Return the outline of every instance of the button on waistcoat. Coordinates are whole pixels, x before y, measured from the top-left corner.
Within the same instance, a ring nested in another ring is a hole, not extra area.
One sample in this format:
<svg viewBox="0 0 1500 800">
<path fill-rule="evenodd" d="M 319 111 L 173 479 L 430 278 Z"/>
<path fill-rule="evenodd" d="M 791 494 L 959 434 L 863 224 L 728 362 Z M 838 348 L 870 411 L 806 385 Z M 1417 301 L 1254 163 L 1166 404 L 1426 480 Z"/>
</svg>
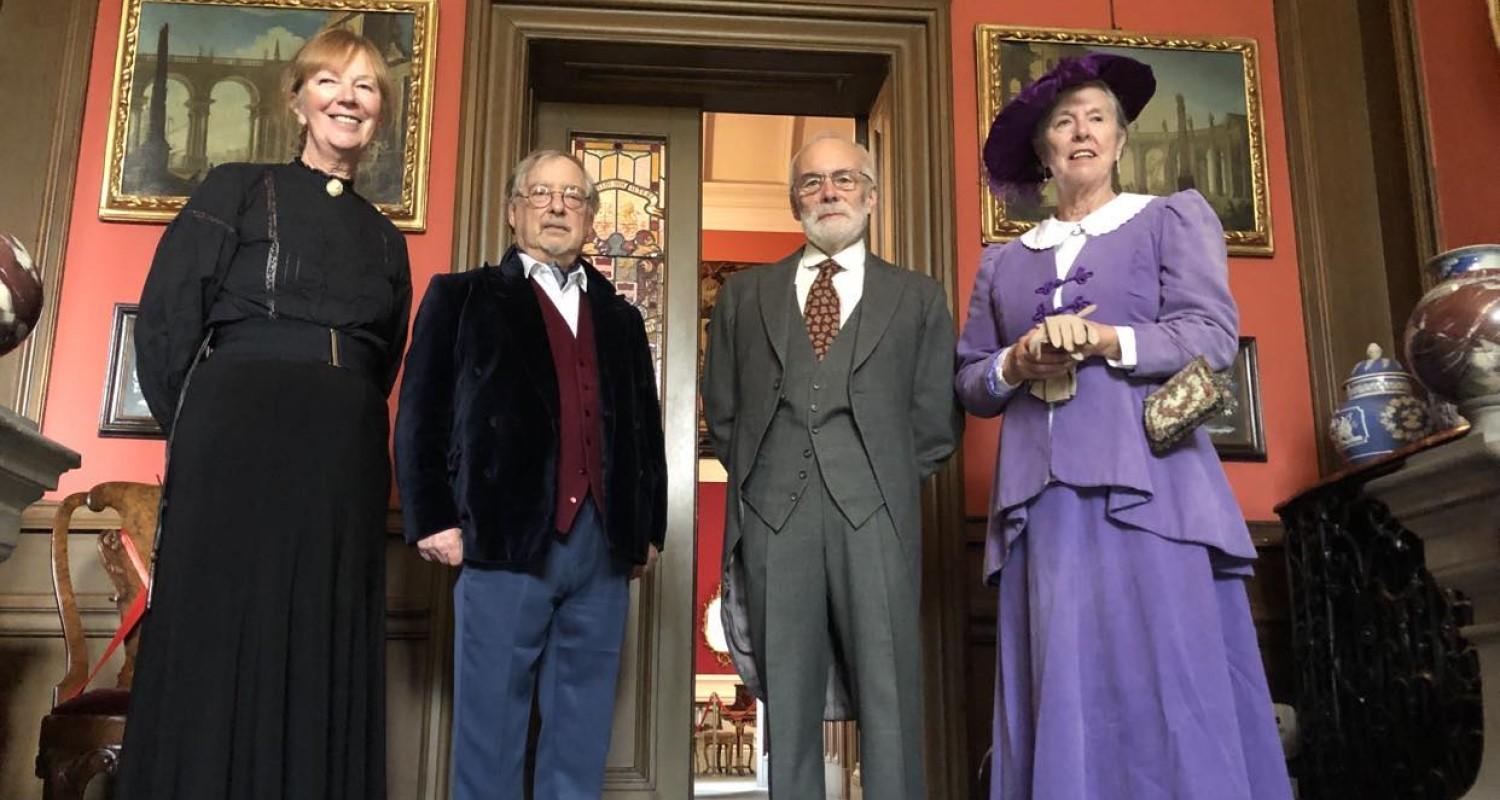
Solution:
<svg viewBox="0 0 1500 800">
<path fill-rule="evenodd" d="M 855 420 L 849 394 L 849 380 L 862 308 L 856 307 L 821 360 L 817 359 L 795 299 L 789 323 L 787 357 L 775 414 L 764 437 L 744 489 L 744 499 L 771 528 L 779 530 L 806 493 L 823 489 L 813 481 L 820 481 L 850 524 L 858 527 L 884 502 Z"/>
<path fill-rule="evenodd" d="M 592 494 L 596 505 L 602 512 L 605 504 L 602 469 L 602 424 L 599 394 L 599 374 L 590 305 L 586 294 L 580 296 L 576 337 L 548 296 L 532 281 L 541 309 L 558 384 L 559 443 L 556 486 L 555 529 L 566 534 L 587 495 Z"/>
</svg>

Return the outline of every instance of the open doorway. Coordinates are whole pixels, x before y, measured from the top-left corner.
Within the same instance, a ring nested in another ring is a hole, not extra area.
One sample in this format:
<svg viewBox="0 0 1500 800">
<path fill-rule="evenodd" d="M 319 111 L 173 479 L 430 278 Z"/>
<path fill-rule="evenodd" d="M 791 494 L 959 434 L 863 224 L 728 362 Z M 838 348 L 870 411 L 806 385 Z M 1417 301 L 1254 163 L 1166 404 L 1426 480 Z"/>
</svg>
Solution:
<svg viewBox="0 0 1500 800">
<path fill-rule="evenodd" d="M 787 183 L 790 158 L 810 139 L 826 132 L 857 138 L 859 125 L 855 118 L 709 112 L 703 116 L 701 265 L 699 269 L 700 343 L 721 283 L 735 272 L 773 263 L 798 250 L 805 242 L 801 226 L 791 215 Z M 707 445 L 700 425 L 694 638 L 693 798 L 767 798 L 764 707 L 747 693 L 730 661 L 719 616 L 720 582 L 725 503 L 724 471 Z M 832 762 L 831 768 L 841 789 L 854 765 Z"/>
<path fill-rule="evenodd" d="M 508 242 L 501 209 L 507 170 L 537 141 L 538 108 L 547 103 L 606 104 L 693 109 L 700 130 L 706 113 L 844 117 L 881 157 L 903 165 L 901 171 L 882 169 L 883 202 L 897 213 L 880 223 L 879 241 L 891 260 L 952 283 L 951 99 L 945 53 L 950 43 L 945 2 L 930 0 L 855 5 L 827 0 L 794 4 L 757 0 L 728 4 L 683 0 L 602 0 L 564 5 L 471 0 L 454 264 L 497 260 Z M 668 242 L 662 303 L 662 383 L 669 472 L 668 545 L 656 574 L 637 589 L 609 764 L 605 798 L 679 798 L 693 796 L 693 726 L 698 688 L 695 646 L 704 616 L 694 584 L 717 587 L 717 558 L 698 558 L 694 546 L 722 535 L 699 535 L 698 524 L 711 517 L 722 524 L 722 499 L 716 510 L 700 495 L 696 381 L 699 325 L 699 258 L 677 265 L 670 251 L 686 252 Z M 948 577 L 963 569 L 958 470 L 950 466 L 925 492 L 923 633 L 930 796 L 957 798 L 966 792 L 964 769 L 951 755 L 964 751 L 961 708 L 963 595 Z M 783 224 L 792 224 L 784 193 L 789 146 L 772 168 Z M 883 95 L 889 119 L 878 135 L 870 115 Z M 704 198 L 688 212 L 698 232 L 697 213 L 713 209 L 706 184 Z M 700 565 L 714 563 L 712 584 L 695 579 Z M 772 262 L 794 249 L 782 241 L 764 259 Z M 833 746 L 847 758 L 857 744 L 846 738 Z M 702 261 L 713 259 L 706 237 Z"/>
<path fill-rule="evenodd" d="M 745 690 L 729 659 L 718 612 L 726 495 L 723 470 L 707 443 L 696 386 L 701 373 L 707 322 L 724 280 L 738 271 L 764 267 L 800 250 L 805 243 L 801 226 L 791 214 L 786 180 L 791 157 L 814 137 L 830 133 L 858 139 L 860 124 L 855 118 L 701 112 L 696 109 L 554 102 L 537 103 L 532 140 L 538 145 L 576 154 L 598 188 L 600 207 L 584 247 L 585 255 L 643 315 L 665 408 L 680 405 L 686 389 L 694 408 L 697 513 L 691 545 L 694 556 L 691 751 L 694 797 L 751 798 L 767 796 L 768 753 L 761 735 L 764 708 Z M 640 661 L 652 628 L 644 607 L 651 592 L 648 581 L 632 593 L 632 616 L 613 723 L 615 741 L 629 743 L 642 710 L 640 689 L 648 673 Z M 857 752 L 837 745 L 850 737 L 831 725 L 825 756 L 832 797 L 845 797 L 857 784 Z M 685 364 L 682 328 L 693 326 Z M 629 747 L 612 754 L 613 763 L 628 763 Z M 696 314 L 684 315 L 685 301 L 691 302 Z M 675 485 L 690 484 L 679 472 Z"/>
</svg>

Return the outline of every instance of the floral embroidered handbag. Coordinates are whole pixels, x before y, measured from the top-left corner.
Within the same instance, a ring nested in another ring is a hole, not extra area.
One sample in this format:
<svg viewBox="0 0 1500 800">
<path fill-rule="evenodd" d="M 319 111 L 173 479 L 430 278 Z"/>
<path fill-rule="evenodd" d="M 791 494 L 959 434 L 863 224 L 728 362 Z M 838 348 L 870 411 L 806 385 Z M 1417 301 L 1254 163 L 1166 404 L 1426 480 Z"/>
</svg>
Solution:
<svg viewBox="0 0 1500 800">
<path fill-rule="evenodd" d="M 1197 426 L 1222 409 L 1228 401 L 1224 387 L 1217 381 L 1205 358 L 1200 355 L 1145 398 L 1143 412 L 1145 432 L 1152 451 L 1157 454 L 1164 453 L 1190 434 Z"/>
</svg>

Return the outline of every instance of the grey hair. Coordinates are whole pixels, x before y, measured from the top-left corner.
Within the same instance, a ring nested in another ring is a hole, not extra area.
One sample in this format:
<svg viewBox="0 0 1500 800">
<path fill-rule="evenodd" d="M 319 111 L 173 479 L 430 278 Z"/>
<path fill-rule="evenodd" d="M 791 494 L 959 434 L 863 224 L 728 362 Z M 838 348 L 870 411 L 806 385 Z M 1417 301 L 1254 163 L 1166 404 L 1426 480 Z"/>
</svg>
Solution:
<svg viewBox="0 0 1500 800">
<path fill-rule="evenodd" d="M 553 149 L 542 149 L 531 152 L 516 165 L 513 171 L 508 192 L 512 198 L 525 197 L 524 188 L 532 172 L 544 162 L 560 158 L 571 162 L 578 167 L 583 179 L 588 208 L 591 214 L 597 213 L 600 206 L 600 200 L 593 180 L 582 162 L 573 154 Z"/>
<path fill-rule="evenodd" d="M 788 186 L 793 208 L 797 208 L 797 200 L 796 185 L 798 177 L 797 168 L 802 155 L 815 144 L 830 139 L 844 142 L 852 146 L 859 155 L 861 163 L 861 171 L 867 175 L 874 186 L 879 185 L 875 159 L 866 147 L 841 134 L 831 131 L 822 131 L 810 138 L 793 156 L 790 161 Z"/>
<path fill-rule="evenodd" d="M 1047 128 L 1052 119 L 1053 113 L 1064 100 L 1084 88 L 1095 88 L 1101 90 L 1109 99 L 1115 111 L 1116 121 L 1123 138 L 1128 138 L 1128 120 L 1121 101 L 1109 86 L 1102 81 L 1094 80 L 1076 85 L 1062 91 L 1038 122 L 1032 138 L 1033 148 L 1040 158 L 1046 161 L 1045 138 Z"/>
</svg>

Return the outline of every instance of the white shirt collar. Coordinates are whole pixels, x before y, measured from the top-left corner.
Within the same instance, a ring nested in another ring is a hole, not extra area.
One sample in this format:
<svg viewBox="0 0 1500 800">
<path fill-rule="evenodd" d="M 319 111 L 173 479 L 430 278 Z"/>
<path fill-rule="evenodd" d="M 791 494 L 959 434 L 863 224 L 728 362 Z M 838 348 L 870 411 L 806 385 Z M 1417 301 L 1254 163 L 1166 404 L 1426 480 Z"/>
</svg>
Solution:
<svg viewBox="0 0 1500 800">
<path fill-rule="evenodd" d="M 832 259 L 840 265 L 844 271 L 853 274 L 859 274 L 863 272 L 866 259 L 866 245 L 862 239 L 833 255 Z M 798 265 L 803 268 L 815 268 L 830 257 L 822 251 L 808 242 Z"/>
<path fill-rule="evenodd" d="M 1135 216 L 1156 198 L 1152 195 L 1121 193 L 1079 221 L 1067 222 L 1051 217 L 1039 223 L 1020 237 L 1023 245 L 1034 250 L 1047 250 L 1058 246 L 1070 236 L 1078 232 L 1091 236 L 1098 236 L 1114 231 Z"/>
<path fill-rule="evenodd" d="M 536 279 L 538 269 L 544 270 L 544 278 L 554 286 L 557 280 L 552 272 L 552 265 L 538 261 L 518 248 L 517 253 L 522 261 L 525 275 L 530 279 Z M 581 291 L 587 291 L 587 273 L 576 261 L 574 268 L 569 272 L 563 286 L 564 290 L 570 285 L 576 285 Z"/>
</svg>

